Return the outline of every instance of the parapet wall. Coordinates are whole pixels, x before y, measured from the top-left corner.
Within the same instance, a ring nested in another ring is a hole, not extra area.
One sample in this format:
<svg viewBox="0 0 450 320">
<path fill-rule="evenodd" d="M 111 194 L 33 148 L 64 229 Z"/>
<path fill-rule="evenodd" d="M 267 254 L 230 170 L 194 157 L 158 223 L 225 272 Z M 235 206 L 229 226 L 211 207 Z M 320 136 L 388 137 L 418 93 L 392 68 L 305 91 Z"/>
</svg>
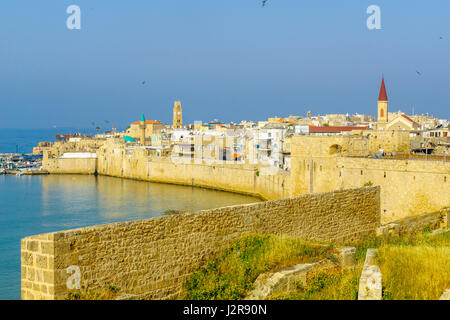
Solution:
<svg viewBox="0 0 450 320">
<path fill-rule="evenodd" d="M 68 284 L 77 286 L 78 276 L 81 290 L 85 289 L 104 290 L 109 285 L 119 287 L 122 293 L 134 294 L 143 299 L 171 299 L 183 297 L 183 285 L 192 272 L 203 266 L 240 236 L 251 233 L 283 235 L 338 242 L 359 240 L 366 236 L 374 235 L 380 224 L 380 187 L 370 187 L 319 194 L 312 194 L 278 200 L 206 210 L 191 214 L 174 215 L 144 220 L 109 224 L 23 238 L 21 243 L 22 259 L 22 299 L 64 299 L 70 291 Z"/>
</svg>

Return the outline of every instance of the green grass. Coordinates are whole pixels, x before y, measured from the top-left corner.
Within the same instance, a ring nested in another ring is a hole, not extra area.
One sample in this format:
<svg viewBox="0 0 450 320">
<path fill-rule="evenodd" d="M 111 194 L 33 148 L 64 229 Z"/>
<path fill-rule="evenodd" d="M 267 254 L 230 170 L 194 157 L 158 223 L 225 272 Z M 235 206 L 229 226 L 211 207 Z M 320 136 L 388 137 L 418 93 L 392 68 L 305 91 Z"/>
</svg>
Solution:
<svg viewBox="0 0 450 320">
<path fill-rule="evenodd" d="M 361 274 L 363 263 L 361 260 L 354 269 L 342 271 L 339 269 L 334 269 L 321 271 L 308 275 L 307 282 L 308 283 L 305 287 L 298 283 L 295 291 L 291 293 L 270 296 L 268 299 L 273 300 L 356 300 L 358 296 L 359 279 Z"/>
<path fill-rule="evenodd" d="M 262 273 L 280 269 L 300 263 L 315 262 L 335 253 L 334 247 L 330 245 L 326 246 L 298 239 L 268 235 L 247 235 L 236 241 L 220 256 L 205 267 L 194 273 L 185 285 L 186 293 L 186 299 L 201 300 L 233 300 L 242 298 L 252 290 L 254 281 Z"/>
<path fill-rule="evenodd" d="M 445 246 L 420 245 L 418 246 L 384 246 L 377 249 L 377 258 L 383 277 L 383 298 L 387 300 L 437 300 L 447 288 L 450 288 L 450 246 Z"/>
<path fill-rule="evenodd" d="M 357 247 L 356 256 L 357 264 L 353 270 L 340 271 L 336 270 L 322 271 L 311 275 L 308 280 L 308 285 L 303 287 L 299 284 L 293 293 L 272 296 L 268 299 L 287 300 L 356 300 L 358 295 L 359 280 L 368 248 L 377 248 L 379 252 L 380 267 L 383 275 L 383 299 L 390 300 L 414 299 L 423 300 L 438 299 L 445 289 L 450 287 L 450 233 L 445 233 L 433 236 L 426 228 L 422 234 L 401 238 L 397 236 L 382 238 L 370 237 L 358 243 L 348 244 Z"/>
<path fill-rule="evenodd" d="M 422 234 L 405 237 L 392 236 L 384 238 L 380 237 L 371 237 L 357 243 L 346 244 L 356 246 L 356 265 L 354 269 L 346 270 L 333 269 L 310 274 L 307 285 L 303 286 L 299 283 L 296 290 L 292 293 L 270 296 L 269 299 L 306 300 L 356 300 L 358 295 L 359 280 L 368 248 L 377 248 L 379 252 L 380 266 L 383 276 L 383 299 L 437 299 L 446 288 L 450 287 L 450 232 L 433 236 L 426 228 Z M 242 238 L 237 241 L 219 257 L 194 274 L 186 283 L 186 298 L 211 300 L 218 299 L 241 299 L 252 290 L 253 283 L 261 273 L 272 271 L 300 263 L 314 262 L 326 257 L 333 258 L 333 244 L 324 247 L 314 243 L 293 238 L 282 238 L 270 235 L 250 235 Z"/>
<path fill-rule="evenodd" d="M 392 245 L 405 247 L 410 246 L 422 246 L 426 245 L 431 246 L 450 246 L 450 234 L 449 232 L 436 235 L 431 235 L 431 232 L 425 228 L 424 232 L 419 234 L 402 237 L 397 236 L 383 237 L 368 237 L 361 241 L 356 243 L 347 243 L 347 245 L 356 247 L 356 259 L 357 261 L 365 259 L 367 248 L 377 248 L 388 245 Z"/>
<path fill-rule="evenodd" d="M 105 289 L 103 290 L 92 290 L 92 289 L 80 291 L 81 292 L 72 292 L 67 294 L 66 300 L 113 300 L 118 297 L 120 289 L 120 288 L 110 285 Z"/>
</svg>

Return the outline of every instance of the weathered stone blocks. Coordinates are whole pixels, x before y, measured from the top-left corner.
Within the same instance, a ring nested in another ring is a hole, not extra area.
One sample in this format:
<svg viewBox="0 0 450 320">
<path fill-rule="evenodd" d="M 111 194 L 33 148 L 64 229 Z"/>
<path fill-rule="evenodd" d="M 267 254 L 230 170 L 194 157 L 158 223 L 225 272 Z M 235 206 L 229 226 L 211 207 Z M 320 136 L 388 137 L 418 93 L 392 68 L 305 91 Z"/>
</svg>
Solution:
<svg viewBox="0 0 450 320">
<path fill-rule="evenodd" d="M 366 255 L 365 261 L 360 279 L 358 295 L 358 300 L 382 300 L 382 275 L 379 266 L 376 265 L 376 249 L 368 249 Z"/>
</svg>

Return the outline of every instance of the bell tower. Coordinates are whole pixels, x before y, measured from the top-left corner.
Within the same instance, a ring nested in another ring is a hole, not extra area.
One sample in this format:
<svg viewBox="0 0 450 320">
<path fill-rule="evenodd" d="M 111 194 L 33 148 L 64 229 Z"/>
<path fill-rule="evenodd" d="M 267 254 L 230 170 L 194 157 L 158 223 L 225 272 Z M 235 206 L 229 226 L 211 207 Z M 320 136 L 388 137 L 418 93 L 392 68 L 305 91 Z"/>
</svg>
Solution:
<svg viewBox="0 0 450 320">
<path fill-rule="evenodd" d="M 380 124 L 387 124 L 388 122 L 388 100 L 385 85 L 384 77 L 383 76 L 379 95 L 378 102 L 378 111 L 377 122 Z"/>
</svg>

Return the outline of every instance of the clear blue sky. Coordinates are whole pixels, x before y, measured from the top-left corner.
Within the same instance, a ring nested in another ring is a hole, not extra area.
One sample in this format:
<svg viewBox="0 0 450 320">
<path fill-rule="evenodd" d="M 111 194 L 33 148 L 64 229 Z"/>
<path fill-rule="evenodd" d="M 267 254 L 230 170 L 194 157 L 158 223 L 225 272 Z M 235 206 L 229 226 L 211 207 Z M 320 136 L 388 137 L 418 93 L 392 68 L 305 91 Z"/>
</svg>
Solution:
<svg viewBox="0 0 450 320">
<path fill-rule="evenodd" d="M 385 75 L 391 111 L 401 110 L 410 113 L 413 106 L 416 113 L 430 113 L 448 119 L 450 107 L 450 0 L 419 1 L 365 0 L 326 1 L 268 0 L 264 8 L 259 0 L 107 0 L 27 0 L 5 0 L 0 2 L 0 127 L 89 127 L 93 121 L 103 127 L 108 126 L 105 121 L 124 127 L 145 113 L 147 119 L 156 119 L 170 124 L 174 99 L 182 101 L 184 121 L 219 119 L 223 121 L 262 120 L 270 116 L 305 115 L 309 108 L 314 114 L 358 112 L 375 115 L 381 75 Z M 366 26 L 366 8 L 373 3 L 381 7 L 382 30 L 368 30 Z M 67 30 L 66 25 L 66 9 L 71 3 L 81 7 L 81 30 Z"/>
</svg>

